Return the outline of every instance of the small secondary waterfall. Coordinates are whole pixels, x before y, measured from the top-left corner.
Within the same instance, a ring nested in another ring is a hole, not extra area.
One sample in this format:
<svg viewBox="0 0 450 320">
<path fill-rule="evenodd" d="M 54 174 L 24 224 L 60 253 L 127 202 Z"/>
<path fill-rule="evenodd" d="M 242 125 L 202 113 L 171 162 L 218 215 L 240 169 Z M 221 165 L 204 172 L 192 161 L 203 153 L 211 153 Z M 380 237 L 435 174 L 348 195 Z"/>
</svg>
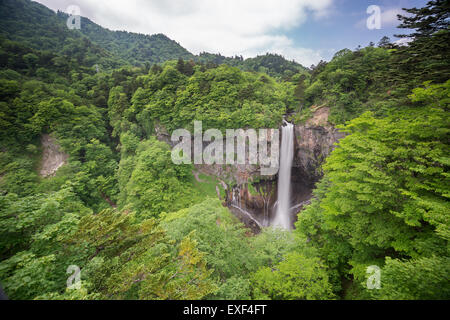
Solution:
<svg viewBox="0 0 450 320">
<path fill-rule="evenodd" d="M 272 224 L 286 229 L 291 229 L 291 220 L 290 215 L 291 203 L 291 171 L 294 153 L 294 127 L 292 124 L 285 121 L 285 124 L 282 128 L 282 137 L 280 153 L 280 161 L 278 181 L 278 201 L 276 214 Z"/>
<path fill-rule="evenodd" d="M 244 215 L 246 216 L 252 221 L 261 229 L 263 228 L 263 225 L 257 220 L 252 216 L 252 214 L 245 210 L 241 205 L 241 197 L 239 189 L 233 187 L 232 192 L 232 196 L 231 207 L 232 207 L 238 210 Z"/>
</svg>

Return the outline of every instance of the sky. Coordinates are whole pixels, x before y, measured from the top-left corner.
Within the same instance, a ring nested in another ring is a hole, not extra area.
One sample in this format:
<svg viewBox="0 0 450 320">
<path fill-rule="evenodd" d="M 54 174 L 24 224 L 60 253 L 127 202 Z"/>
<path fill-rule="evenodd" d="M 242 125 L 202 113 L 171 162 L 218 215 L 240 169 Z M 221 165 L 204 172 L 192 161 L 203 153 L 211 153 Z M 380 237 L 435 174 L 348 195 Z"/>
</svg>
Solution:
<svg viewBox="0 0 450 320">
<path fill-rule="evenodd" d="M 226 56 L 241 55 L 245 58 L 254 57 L 268 52 L 281 54 L 287 59 L 296 61 L 307 67 L 317 63 L 321 60 L 330 60 L 336 52 L 344 48 L 355 49 L 358 45 L 366 46 L 371 42 L 377 43 L 385 35 L 396 41 L 395 35 L 406 31 L 395 27 L 399 24 L 396 15 L 402 12 L 401 8 L 423 7 L 429 0 L 125 0 L 37 0 L 51 9 L 67 12 L 69 6 L 74 5 L 79 7 L 81 15 L 87 17 L 96 23 L 111 30 L 122 30 L 147 34 L 163 33 L 180 44 L 194 54 L 202 52 L 219 53 Z M 380 10 L 380 29 L 368 29 L 367 20 L 374 15 L 373 11 L 367 13 L 369 6 L 378 6 Z"/>
</svg>

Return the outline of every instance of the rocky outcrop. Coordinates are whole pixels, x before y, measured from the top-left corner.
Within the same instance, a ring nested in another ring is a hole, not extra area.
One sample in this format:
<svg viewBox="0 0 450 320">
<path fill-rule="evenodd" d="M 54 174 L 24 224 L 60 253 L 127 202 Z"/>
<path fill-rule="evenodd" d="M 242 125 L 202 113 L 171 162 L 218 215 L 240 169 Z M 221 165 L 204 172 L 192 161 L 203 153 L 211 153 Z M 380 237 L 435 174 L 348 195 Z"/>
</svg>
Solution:
<svg viewBox="0 0 450 320">
<path fill-rule="evenodd" d="M 294 164 L 296 175 L 300 178 L 312 185 L 320 179 L 322 175 L 321 166 L 326 158 L 336 146 L 336 143 L 346 135 L 328 123 L 329 108 L 323 107 L 316 110 L 313 117 L 304 124 L 295 125 L 295 147 Z"/>
<path fill-rule="evenodd" d="M 156 137 L 158 140 L 166 143 L 172 147 L 177 144 L 171 141 L 171 137 L 166 128 L 158 122 L 156 122 L 155 125 L 154 129 Z"/>
<path fill-rule="evenodd" d="M 59 168 L 66 163 L 67 159 L 68 159 L 68 155 L 61 151 L 59 146 L 55 138 L 48 134 L 43 134 L 41 140 L 43 149 L 42 162 L 41 160 L 40 172 L 39 172 L 42 177 L 46 177 L 54 175 Z"/>
</svg>

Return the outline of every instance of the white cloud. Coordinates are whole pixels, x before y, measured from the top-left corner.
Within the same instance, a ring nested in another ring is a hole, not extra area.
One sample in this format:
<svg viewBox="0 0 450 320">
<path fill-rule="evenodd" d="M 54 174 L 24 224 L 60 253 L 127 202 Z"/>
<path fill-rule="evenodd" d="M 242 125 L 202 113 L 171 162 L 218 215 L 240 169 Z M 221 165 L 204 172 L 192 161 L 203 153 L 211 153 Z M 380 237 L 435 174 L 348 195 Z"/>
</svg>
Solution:
<svg viewBox="0 0 450 320">
<path fill-rule="evenodd" d="M 320 60 L 324 60 L 323 56 L 321 51 L 306 48 L 302 48 L 295 45 L 293 41 L 289 38 L 285 36 L 279 36 L 277 37 L 270 37 L 265 40 L 267 40 L 264 46 L 257 47 L 247 52 L 247 56 L 255 56 L 266 52 L 275 53 L 279 54 L 290 60 L 294 60 L 300 63 L 305 67 L 309 67 L 314 64 L 317 64 Z"/>
<path fill-rule="evenodd" d="M 382 29 L 394 27 L 397 27 L 400 23 L 397 16 L 398 14 L 403 15 L 409 15 L 404 11 L 400 8 L 391 8 L 381 7 L 381 27 Z M 356 26 L 359 29 L 363 29 L 367 28 L 367 20 L 369 17 L 369 15 L 365 15 L 367 16 L 363 19 L 359 20 Z"/>
<path fill-rule="evenodd" d="M 395 41 L 394 40 L 394 44 L 396 44 L 400 46 L 408 46 L 409 44 L 413 39 L 411 38 L 400 38 L 399 40 Z"/>
<path fill-rule="evenodd" d="M 400 24 L 400 20 L 399 22 L 397 15 L 399 14 L 404 15 L 407 13 L 400 8 L 390 8 L 392 9 L 387 9 L 383 11 L 382 10 L 381 19 L 382 26 L 387 27 L 394 27 Z"/>
<path fill-rule="evenodd" d="M 334 0 L 283 0 L 279 1 L 267 0 L 132 0 L 125 1 L 121 0 L 38 0 L 53 9 L 65 10 L 69 4 L 74 4 L 80 7 L 82 15 L 91 18 L 94 22 L 113 30 L 124 30 L 146 34 L 163 33 L 175 40 L 192 52 L 197 54 L 203 51 L 222 54 L 227 56 L 236 55 L 242 55 L 248 57 L 267 52 L 275 52 L 283 55 L 289 59 L 293 59 L 307 66 L 317 62 L 322 58 L 319 51 L 297 47 L 291 39 L 285 36 L 285 32 L 301 25 L 312 15 L 316 18 L 323 18 L 328 12 Z"/>
</svg>

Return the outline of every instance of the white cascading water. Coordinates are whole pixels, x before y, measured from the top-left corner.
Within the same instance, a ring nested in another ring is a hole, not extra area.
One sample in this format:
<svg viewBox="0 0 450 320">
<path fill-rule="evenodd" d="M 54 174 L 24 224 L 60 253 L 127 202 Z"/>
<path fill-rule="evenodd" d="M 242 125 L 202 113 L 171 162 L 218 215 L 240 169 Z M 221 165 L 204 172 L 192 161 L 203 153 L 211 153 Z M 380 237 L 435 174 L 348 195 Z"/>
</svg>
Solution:
<svg viewBox="0 0 450 320">
<path fill-rule="evenodd" d="M 282 127 L 282 137 L 280 155 L 280 161 L 278 181 L 278 201 L 276 214 L 272 224 L 287 230 L 291 229 L 291 220 L 290 215 L 291 201 L 291 171 L 294 153 L 294 127 L 292 124 L 285 121 L 285 126 Z"/>
<path fill-rule="evenodd" d="M 232 198 L 231 207 L 232 207 L 238 210 L 243 214 L 249 218 L 254 222 L 255 222 L 257 226 L 261 229 L 263 228 L 263 225 L 258 221 L 247 211 L 241 207 L 241 199 L 239 189 L 234 189 L 233 187 L 232 194 Z M 237 198 L 236 196 L 237 193 Z"/>
</svg>

